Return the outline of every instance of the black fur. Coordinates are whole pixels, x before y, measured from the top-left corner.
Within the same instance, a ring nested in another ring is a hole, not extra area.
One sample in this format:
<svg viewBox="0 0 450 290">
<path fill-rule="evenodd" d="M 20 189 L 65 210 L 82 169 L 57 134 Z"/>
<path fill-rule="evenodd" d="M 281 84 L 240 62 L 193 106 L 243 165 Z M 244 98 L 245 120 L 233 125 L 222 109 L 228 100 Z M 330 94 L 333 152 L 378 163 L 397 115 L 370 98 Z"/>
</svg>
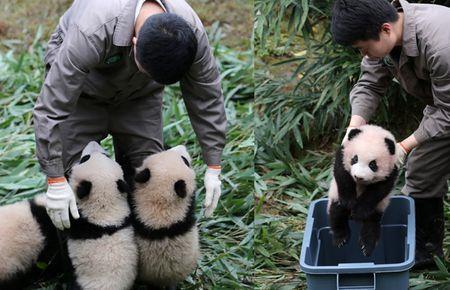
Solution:
<svg viewBox="0 0 450 290">
<path fill-rule="evenodd" d="M 177 195 L 181 198 L 185 198 L 187 195 L 186 188 L 186 184 L 184 180 L 178 180 L 174 185 L 174 189 Z"/>
<path fill-rule="evenodd" d="M 184 163 L 189 167 L 190 167 L 190 164 L 188 160 L 183 156 L 180 157 L 182 158 Z"/>
<path fill-rule="evenodd" d="M 131 219 L 128 215 L 119 226 L 102 226 L 94 224 L 90 222 L 84 217 L 80 217 L 79 219 L 75 219 L 71 218 L 71 225 L 70 229 L 66 230 L 67 234 L 70 239 L 76 239 L 80 240 L 95 239 L 101 238 L 104 235 L 111 235 L 131 225 Z M 79 214 L 82 215 L 82 213 Z"/>
<path fill-rule="evenodd" d="M 329 217 L 329 222 L 332 233 L 334 246 L 341 247 L 349 241 L 350 235 L 350 229 L 348 221 L 350 214 L 350 209 L 343 206 L 338 202 L 334 202 L 330 204 Z"/>
<path fill-rule="evenodd" d="M 348 139 L 349 141 L 355 137 L 362 132 L 362 130 L 355 128 L 356 129 L 351 129 L 348 135 Z"/>
<path fill-rule="evenodd" d="M 396 146 L 393 140 L 389 139 L 390 138 L 385 138 L 385 142 L 390 154 L 393 155 L 395 155 Z"/>
<path fill-rule="evenodd" d="M 90 155 L 87 155 L 83 156 L 80 160 L 79 164 L 81 164 L 85 162 L 90 159 Z"/>
<path fill-rule="evenodd" d="M 353 205 L 356 198 L 356 184 L 354 180 L 351 176 L 349 172 L 344 168 L 343 159 L 343 153 L 344 147 L 340 146 L 336 152 L 334 166 L 334 175 L 337 186 L 339 196 L 339 200 L 340 204 L 347 208 L 351 208 Z"/>
<path fill-rule="evenodd" d="M 375 211 L 370 215 L 362 222 L 362 226 L 359 239 L 360 246 L 362 251 L 365 256 L 370 256 L 372 253 L 377 243 L 380 236 L 381 229 L 381 225 L 382 213 L 378 212 L 379 211 Z"/>
<path fill-rule="evenodd" d="M 130 193 L 131 191 L 131 189 L 129 185 L 123 180 L 120 179 L 116 181 L 117 186 L 118 190 L 122 193 Z"/>
<path fill-rule="evenodd" d="M 395 166 L 391 173 L 385 180 L 381 181 L 371 184 L 367 185 L 363 193 L 358 197 L 354 206 L 352 209 L 352 217 L 356 220 L 365 220 L 374 213 L 376 208 L 377 204 L 385 198 L 391 191 L 394 188 L 396 179 L 398 174 L 398 170 Z"/>
<path fill-rule="evenodd" d="M 187 213 L 183 220 L 176 223 L 166 228 L 154 229 L 146 225 L 141 221 L 139 217 L 135 211 L 135 203 L 134 199 L 133 194 L 128 194 L 131 211 L 131 218 L 133 226 L 137 235 L 150 240 L 160 240 L 166 238 L 173 238 L 184 234 L 188 232 L 194 226 L 196 222 L 195 215 L 195 194 L 193 194 L 191 199 Z"/>
<path fill-rule="evenodd" d="M 134 180 L 139 183 L 143 183 L 147 182 L 150 178 L 151 177 L 151 173 L 149 169 L 147 168 L 146 168 L 140 172 L 136 174 Z"/>
<path fill-rule="evenodd" d="M 89 181 L 84 180 L 80 182 L 77 187 L 76 192 L 79 199 L 82 199 L 88 196 L 90 193 L 92 187 L 92 183 Z"/>
</svg>

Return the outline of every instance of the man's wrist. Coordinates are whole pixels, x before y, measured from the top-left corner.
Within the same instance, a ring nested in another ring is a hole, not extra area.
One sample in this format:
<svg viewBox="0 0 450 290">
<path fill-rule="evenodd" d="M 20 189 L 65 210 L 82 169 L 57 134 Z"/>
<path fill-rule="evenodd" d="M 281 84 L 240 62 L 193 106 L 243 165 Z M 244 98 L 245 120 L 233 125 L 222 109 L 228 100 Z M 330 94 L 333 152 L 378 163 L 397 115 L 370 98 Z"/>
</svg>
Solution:
<svg viewBox="0 0 450 290">
<path fill-rule="evenodd" d="M 209 170 L 210 169 L 214 169 L 219 170 L 221 169 L 221 166 L 219 165 L 208 165 Z"/>
<path fill-rule="evenodd" d="M 64 177 L 48 177 L 47 179 L 47 183 L 50 184 L 61 183 L 66 182 L 66 178 Z"/>
<path fill-rule="evenodd" d="M 367 121 L 362 117 L 358 115 L 352 115 L 350 122 L 348 126 L 348 128 L 354 128 L 367 124 Z"/>
</svg>

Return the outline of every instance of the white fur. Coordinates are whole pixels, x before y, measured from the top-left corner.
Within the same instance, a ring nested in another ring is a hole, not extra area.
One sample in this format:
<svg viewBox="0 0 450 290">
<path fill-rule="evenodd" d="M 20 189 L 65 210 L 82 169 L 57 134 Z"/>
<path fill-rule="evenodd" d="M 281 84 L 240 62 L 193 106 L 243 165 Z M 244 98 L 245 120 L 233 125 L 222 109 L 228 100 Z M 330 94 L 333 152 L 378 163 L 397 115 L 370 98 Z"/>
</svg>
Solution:
<svg viewBox="0 0 450 290">
<path fill-rule="evenodd" d="M 148 157 L 144 160 L 143 165 L 138 171 L 149 168 L 151 173 L 150 181 L 142 184 L 136 184 L 136 189 L 134 193 L 137 217 L 147 226 L 156 229 L 168 227 L 184 219 L 187 213 L 191 199 L 195 189 L 195 172 L 183 162 L 181 153 L 176 150 L 169 150 Z M 162 286 L 177 283 L 184 280 L 196 267 L 199 256 L 199 243 L 197 226 L 194 226 L 189 232 L 171 239 L 167 238 L 160 240 L 150 240 L 137 236 L 139 251 L 139 279 L 145 282 Z M 184 180 L 186 184 L 187 194 L 186 198 L 181 198 L 175 193 L 174 185 L 177 180 Z"/>
<path fill-rule="evenodd" d="M 28 201 L 22 201 L 17 203 L 0 207 L 0 280 L 10 279 L 12 275 L 20 271 L 25 271 L 31 268 L 36 261 L 40 253 L 44 249 L 45 243 L 45 238 L 41 232 L 39 225 L 32 215 Z"/>
<path fill-rule="evenodd" d="M 350 140 L 346 139 L 343 143 L 344 148 L 343 153 L 343 164 L 346 171 L 349 172 L 357 184 L 356 186 L 357 196 L 361 195 L 367 185 L 383 180 L 390 175 L 395 166 L 396 159 L 396 155 L 391 155 L 388 150 L 385 140 L 385 138 L 389 138 L 395 143 L 395 138 L 390 132 L 378 126 L 372 125 L 365 125 L 358 128 L 363 131 Z M 328 212 L 332 202 L 338 201 L 339 197 L 336 181 L 333 176 L 328 193 L 329 200 L 328 205 Z M 383 212 L 388 207 L 390 194 L 377 205 L 377 211 Z M 373 172 L 369 167 L 369 162 L 376 159 L 378 168 L 377 172 Z M 358 157 L 358 162 L 351 166 L 351 160 L 356 154 Z M 362 181 L 357 181 L 354 177 L 359 177 L 363 179 Z"/>
<path fill-rule="evenodd" d="M 96 289 L 100 290 L 113 289 L 130 289 L 134 282 L 137 272 L 138 252 L 133 229 L 129 226 L 110 235 L 104 235 L 100 238 L 96 239 L 76 240 L 68 239 L 68 250 L 77 278 L 78 284 L 84 289 Z M 91 223 L 102 226 L 119 226 L 130 213 L 125 193 L 121 193 L 117 187 L 116 181 L 123 178 L 123 171 L 117 163 L 99 152 L 91 153 L 90 159 L 81 164 L 74 166 L 71 177 L 71 184 L 75 192 L 78 184 L 83 181 L 91 181 L 92 187 L 89 196 L 81 199 L 77 199 L 77 205 L 82 215 Z"/>
</svg>

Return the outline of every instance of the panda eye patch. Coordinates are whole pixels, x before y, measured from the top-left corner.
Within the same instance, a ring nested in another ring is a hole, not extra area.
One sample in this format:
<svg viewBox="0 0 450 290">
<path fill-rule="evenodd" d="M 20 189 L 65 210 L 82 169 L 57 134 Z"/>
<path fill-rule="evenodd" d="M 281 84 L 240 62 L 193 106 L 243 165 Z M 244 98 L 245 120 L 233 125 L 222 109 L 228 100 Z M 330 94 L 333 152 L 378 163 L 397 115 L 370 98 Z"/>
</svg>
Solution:
<svg viewBox="0 0 450 290">
<path fill-rule="evenodd" d="M 378 166 L 377 165 L 376 160 L 372 160 L 369 164 L 369 168 L 374 172 L 376 172 L 378 170 Z"/>
<path fill-rule="evenodd" d="M 351 165 L 353 165 L 357 163 L 358 161 L 358 157 L 356 154 L 351 160 Z"/>
<path fill-rule="evenodd" d="M 79 163 L 80 164 L 84 163 L 85 162 L 90 159 L 90 155 L 86 155 L 82 157 Z"/>
</svg>

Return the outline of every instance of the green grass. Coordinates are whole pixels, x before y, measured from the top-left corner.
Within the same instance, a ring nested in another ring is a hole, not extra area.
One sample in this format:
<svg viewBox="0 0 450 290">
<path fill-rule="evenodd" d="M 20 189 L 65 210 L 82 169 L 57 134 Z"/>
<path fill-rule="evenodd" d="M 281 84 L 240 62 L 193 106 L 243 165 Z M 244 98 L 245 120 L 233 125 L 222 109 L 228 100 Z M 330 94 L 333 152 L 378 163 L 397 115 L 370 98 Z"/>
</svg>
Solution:
<svg viewBox="0 0 450 290">
<path fill-rule="evenodd" d="M 222 39 L 232 37 L 222 34 L 222 23 L 215 23 L 208 27 L 210 34 L 210 41 L 219 64 L 223 80 L 222 84 L 228 121 L 227 144 L 223 152 L 222 196 L 213 217 L 208 219 L 203 216 L 202 203 L 204 199 L 203 176 L 205 166 L 201 159 L 200 148 L 190 124 L 178 87 L 174 86 L 167 89 L 164 99 L 164 138 L 168 145 L 186 144 L 194 160 L 194 168 L 197 172 L 198 192 L 197 213 L 200 235 L 202 256 L 198 268 L 183 285 L 183 289 L 252 289 L 254 281 L 253 274 L 253 200 L 253 181 L 254 171 L 253 162 L 254 148 L 253 123 L 253 108 L 252 104 L 254 88 L 252 75 L 253 69 L 253 56 L 248 45 L 244 42 L 238 49 L 232 49 L 224 45 Z M 32 109 L 41 87 L 43 76 L 43 53 L 48 27 L 35 30 L 35 37 L 30 39 L 18 36 L 16 41 L 1 40 L 3 47 L 0 51 L 0 101 L 1 105 L 0 122 L 0 205 L 28 198 L 45 190 L 44 176 L 39 172 L 39 168 L 35 155 L 34 133 L 32 125 Z M 41 289 L 53 289 L 58 282 L 40 285 Z M 102 143 L 112 153 L 111 139 L 109 138 Z"/>
</svg>

